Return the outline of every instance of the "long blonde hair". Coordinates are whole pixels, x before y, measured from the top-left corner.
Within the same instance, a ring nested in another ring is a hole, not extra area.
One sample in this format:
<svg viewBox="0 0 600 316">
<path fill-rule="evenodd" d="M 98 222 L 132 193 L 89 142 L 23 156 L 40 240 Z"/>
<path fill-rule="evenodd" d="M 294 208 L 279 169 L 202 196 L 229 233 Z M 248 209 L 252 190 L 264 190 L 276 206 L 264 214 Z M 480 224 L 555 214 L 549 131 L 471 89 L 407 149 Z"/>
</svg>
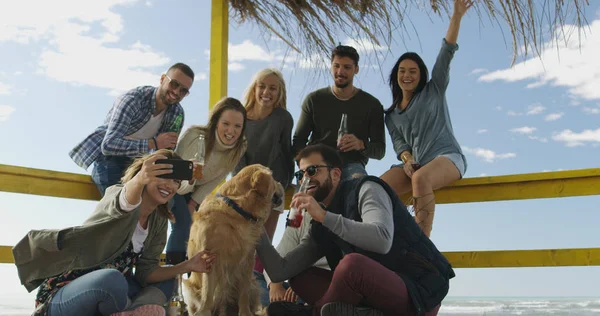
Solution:
<svg viewBox="0 0 600 316">
<path fill-rule="evenodd" d="M 171 150 L 165 149 L 159 149 L 159 150 L 136 159 L 133 162 L 126 170 L 122 178 L 121 179 L 121 183 L 124 184 L 131 180 L 138 174 L 141 169 L 144 162 L 153 157 L 157 155 L 161 155 L 167 157 L 167 159 L 174 159 L 183 160 L 180 156 Z M 172 212 L 168 209 L 167 204 L 162 204 L 157 207 L 158 214 L 174 222 L 174 216 Z"/>
<path fill-rule="evenodd" d="M 286 110 L 286 98 L 287 100 L 285 82 L 282 74 L 279 70 L 272 68 L 266 68 L 257 72 L 253 77 L 249 86 L 245 92 L 244 99 L 244 105 L 247 112 L 251 112 L 255 106 L 257 102 L 255 95 L 255 90 L 258 83 L 268 76 L 273 75 L 277 78 L 279 89 L 279 97 L 275 104 L 275 108 L 280 107 Z"/>
</svg>

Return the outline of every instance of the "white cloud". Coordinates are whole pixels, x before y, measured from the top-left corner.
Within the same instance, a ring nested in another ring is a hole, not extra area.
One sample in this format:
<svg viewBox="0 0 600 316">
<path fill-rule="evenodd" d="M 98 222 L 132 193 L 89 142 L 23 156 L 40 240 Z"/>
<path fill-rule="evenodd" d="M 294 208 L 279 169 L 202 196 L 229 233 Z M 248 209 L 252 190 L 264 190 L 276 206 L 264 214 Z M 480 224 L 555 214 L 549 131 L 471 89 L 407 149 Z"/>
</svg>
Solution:
<svg viewBox="0 0 600 316">
<path fill-rule="evenodd" d="M 506 113 L 510 116 L 519 116 L 523 115 L 523 113 L 511 111 L 509 111 Z"/>
<path fill-rule="evenodd" d="M 562 112 L 558 113 L 554 113 L 548 114 L 545 118 L 546 121 L 554 121 L 559 119 L 565 114 Z"/>
<path fill-rule="evenodd" d="M 206 80 L 208 77 L 206 73 L 202 72 L 200 73 L 195 73 L 194 81 L 202 80 Z"/>
<path fill-rule="evenodd" d="M 504 159 L 513 158 L 517 157 L 515 153 L 508 153 L 498 154 L 495 152 L 489 149 L 480 148 L 476 148 L 462 147 L 463 150 L 468 153 L 472 154 L 486 162 L 491 163 L 492 163 L 497 160 Z"/>
<path fill-rule="evenodd" d="M 147 1 L 146 0 L 145 5 L 149 7 L 153 7 L 153 3 L 149 1 Z"/>
<path fill-rule="evenodd" d="M 477 132 L 477 134 L 481 134 L 486 133 L 489 131 L 486 129 L 479 129 Z"/>
<path fill-rule="evenodd" d="M 347 38 L 343 43 L 343 45 L 350 46 L 354 47 L 358 52 L 360 55 L 369 53 L 375 51 L 382 51 L 387 49 L 387 47 L 375 44 L 369 41 L 368 39 L 364 38 L 353 39 L 351 38 Z"/>
<path fill-rule="evenodd" d="M 488 69 L 484 68 L 476 68 L 472 70 L 469 74 L 469 75 L 473 75 L 477 74 L 484 73 L 488 72 Z"/>
<path fill-rule="evenodd" d="M 543 143 L 547 143 L 548 141 L 548 139 L 543 137 L 533 136 L 528 136 L 528 138 L 532 140 L 536 140 L 541 142 Z"/>
<path fill-rule="evenodd" d="M 495 109 L 498 110 L 503 110 L 503 107 L 499 106 L 496 106 Z"/>
<path fill-rule="evenodd" d="M 583 111 L 588 114 L 600 114 L 600 106 L 599 108 L 595 108 L 586 107 L 582 108 Z"/>
<path fill-rule="evenodd" d="M 536 115 L 541 113 L 547 108 L 539 104 L 534 104 L 529 106 L 527 111 L 526 114 L 529 115 Z"/>
<path fill-rule="evenodd" d="M 530 134 L 537 130 L 537 128 L 533 127 L 525 126 L 523 127 L 522 127 L 510 129 L 510 132 L 522 134 Z"/>
<path fill-rule="evenodd" d="M 16 110 L 14 107 L 6 105 L 0 105 L 0 122 L 9 120 L 10 117 L 12 113 Z"/>
<path fill-rule="evenodd" d="M 596 19 L 582 29 L 578 29 L 573 25 L 567 25 L 556 33 L 558 38 L 544 43 L 540 50 L 540 57 L 532 57 L 509 68 L 490 72 L 479 77 L 480 81 L 489 82 L 498 81 L 513 82 L 525 80 L 533 81 L 526 85 L 529 89 L 548 84 L 554 86 L 566 87 L 571 95 L 589 100 L 594 99 L 600 99 L 600 60 L 596 57 L 600 55 L 600 19 Z"/>
<path fill-rule="evenodd" d="M 243 64 L 233 62 L 235 63 L 229 63 L 228 66 L 228 70 L 234 72 L 240 71 L 245 69 L 246 68 Z"/>
<path fill-rule="evenodd" d="M 19 76 L 23 74 L 23 72 L 21 71 L 15 71 L 14 74 L 15 76 Z"/>
<path fill-rule="evenodd" d="M 10 10 L 0 10 L 0 41 L 14 41 L 20 43 L 43 42 L 39 47 L 44 47 L 40 53 L 39 68 L 37 72 L 55 80 L 80 85 L 87 85 L 109 89 L 113 93 L 146 84 L 157 84 L 159 76 L 153 71 L 155 67 L 165 67 L 170 59 L 138 41 L 126 49 L 127 43 L 119 43 L 123 27 L 122 17 L 111 10 L 118 6 L 134 5 L 140 0 L 120 0 L 88 1 L 68 0 L 46 1 L 24 0 L 14 3 Z M 28 12 L 28 14 L 14 14 L 14 12 Z"/>
<path fill-rule="evenodd" d="M 0 95 L 10 95 L 12 90 L 12 86 L 4 83 L 0 82 Z"/>
<path fill-rule="evenodd" d="M 488 175 L 486 173 L 482 173 L 478 175 L 480 176 L 478 177 L 484 177 Z"/>
<path fill-rule="evenodd" d="M 600 143 L 600 128 L 594 130 L 585 130 L 580 133 L 574 132 L 568 129 L 562 131 L 552 136 L 552 139 L 556 141 L 565 143 L 566 146 L 570 147 L 583 146 L 587 143 Z"/>
<path fill-rule="evenodd" d="M 255 44 L 250 40 L 245 40 L 239 44 L 235 44 L 229 43 L 228 50 L 229 62 L 253 61 L 257 61 L 270 62 L 282 59 L 275 54 L 269 52 L 259 45 Z"/>
</svg>

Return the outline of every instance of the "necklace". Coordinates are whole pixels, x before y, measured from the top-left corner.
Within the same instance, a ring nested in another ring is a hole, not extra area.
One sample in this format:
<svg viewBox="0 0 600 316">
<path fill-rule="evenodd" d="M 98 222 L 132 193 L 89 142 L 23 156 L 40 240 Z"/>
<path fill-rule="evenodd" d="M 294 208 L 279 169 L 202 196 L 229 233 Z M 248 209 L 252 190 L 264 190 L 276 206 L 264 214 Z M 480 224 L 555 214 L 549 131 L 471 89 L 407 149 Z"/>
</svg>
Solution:
<svg viewBox="0 0 600 316">
<path fill-rule="evenodd" d="M 342 98 L 337 95 L 334 90 L 332 86 L 330 86 L 330 89 L 335 98 L 336 98 L 341 101 L 346 101 L 350 99 L 355 95 L 358 90 L 357 88 L 353 87 L 353 90 L 349 97 L 345 98 Z"/>
</svg>

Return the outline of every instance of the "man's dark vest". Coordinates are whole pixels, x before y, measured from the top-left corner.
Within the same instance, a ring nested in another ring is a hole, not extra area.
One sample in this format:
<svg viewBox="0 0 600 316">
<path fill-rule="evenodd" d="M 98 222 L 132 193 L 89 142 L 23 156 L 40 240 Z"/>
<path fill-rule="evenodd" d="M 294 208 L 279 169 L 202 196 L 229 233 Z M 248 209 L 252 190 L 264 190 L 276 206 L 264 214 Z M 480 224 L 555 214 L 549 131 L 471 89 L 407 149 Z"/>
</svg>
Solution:
<svg viewBox="0 0 600 316">
<path fill-rule="evenodd" d="M 421 315 L 437 306 L 447 294 L 449 289 L 449 280 L 455 276 L 454 272 L 450 264 L 431 241 L 422 231 L 392 188 L 379 178 L 371 176 L 367 176 L 360 178 L 341 182 L 332 202 L 326 210 L 356 221 L 362 222 L 358 206 L 360 188 L 365 181 L 370 181 L 380 184 L 391 198 L 393 210 L 394 233 L 392 246 L 388 254 L 380 254 L 361 249 L 343 240 L 320 223 L 313 221 L 311 229 L 311 234 L 325 255 L 333 271 L 345 254 L 354 253 L 362 254 L 378 262 L 389 269 L 397 273 L 404 281 L 415 307 L 417 315 Z"/>
</svg>

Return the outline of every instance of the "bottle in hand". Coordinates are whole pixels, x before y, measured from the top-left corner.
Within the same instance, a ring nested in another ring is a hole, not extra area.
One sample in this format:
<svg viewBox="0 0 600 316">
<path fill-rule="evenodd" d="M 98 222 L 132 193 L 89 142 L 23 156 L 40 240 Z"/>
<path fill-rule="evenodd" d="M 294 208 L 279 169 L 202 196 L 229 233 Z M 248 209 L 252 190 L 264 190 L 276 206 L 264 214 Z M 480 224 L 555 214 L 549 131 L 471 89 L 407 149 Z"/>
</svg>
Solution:
<svg viewBox="0 0 600 316">
<path fill-rule="evenodd" d="M 300 211 L 295 207 L 291 207 L 289 212 L 288 217 L 286 220 L 286 226 L 297 228 L 301 226 L 303 218 L 303 212 L 305 211 L 304 209 Z M 310 182 L 310 178 L 305 178 L 301 183 L 300 185 L 299 192 L 304 193 L 306 193 Z"/>
<path fill-rule="evenodd" d="M 347 114 L 345 113 L 343 113 L 341 118 L 339 130 L 338 129 L 337 147 L 338 149 L 342 146 L 341 142 L 341 138 L 345 135 L 349 133 L 348 131 L 347 120 Z"/>
<path fill-rule="evenodd" d="M 205 140 L 204 135 L 200 135 L 198 138 L 197 143 L 197 148 L 196 153 L 193 159 L 194 165 L 195 165 L 193 177 L 194 179 L 199 180 L 202 178 L 203 167 L 205 163 Z"/>
</svg>

